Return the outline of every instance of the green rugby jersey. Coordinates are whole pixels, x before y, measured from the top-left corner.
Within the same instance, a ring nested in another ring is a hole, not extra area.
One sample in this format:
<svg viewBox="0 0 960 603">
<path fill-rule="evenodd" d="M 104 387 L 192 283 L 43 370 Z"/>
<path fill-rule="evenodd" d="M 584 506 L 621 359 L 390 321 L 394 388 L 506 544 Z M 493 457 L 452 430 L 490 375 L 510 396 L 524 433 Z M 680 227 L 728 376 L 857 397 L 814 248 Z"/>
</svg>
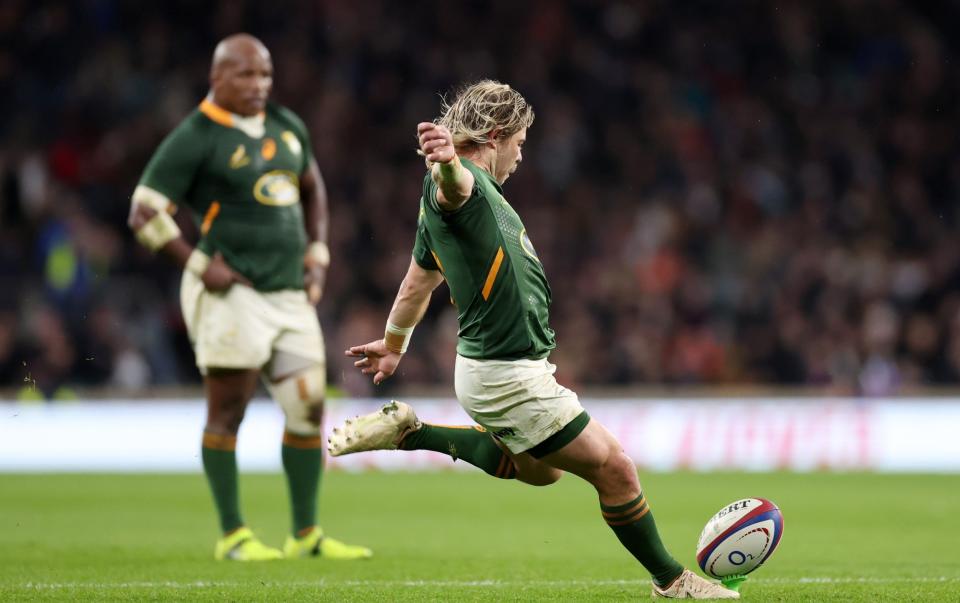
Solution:
<svg viewBox="0 0 960 603">
<path fill-rule="evenodd" d="M 424 269 L 440 270 L 447 282 L 453 302 L 458 308 L 459 327 L 457 352 L 463 356 L 476 359 L 497 359 L 544 358 L 555 346 L 554 332 L 548 325 L 551 292 L 543 269 L 519 216 L 503 197 L 501 187 L 491 175 L 468 160 L 461 158 L 462 165 L 474 175 L 475 183 L 469 200 L 453 212 L 442 211 L 437 202 L 437 187 L 428 172 L 424 180 L 413 259 Z"/>
<path fill-rule="evenodd" d="M 201 234 L 197 247 L 209 255 L 219 251 L 231 267 L 249 279 L 257 290 L 303 289 L 303 258 L 307 243 L 300 197 L 300 177 L 307 168 L 312 157 L 310 140 L 303 122 L 288 109 L 271 104 L 266 107 L 262 136 L 253 137 L 238 126 L 238 117 L 206 100 L 165 138 L 147 165 L 139 184 L 160 192 L 172 202 L 190 207 Z"/>
</svg>

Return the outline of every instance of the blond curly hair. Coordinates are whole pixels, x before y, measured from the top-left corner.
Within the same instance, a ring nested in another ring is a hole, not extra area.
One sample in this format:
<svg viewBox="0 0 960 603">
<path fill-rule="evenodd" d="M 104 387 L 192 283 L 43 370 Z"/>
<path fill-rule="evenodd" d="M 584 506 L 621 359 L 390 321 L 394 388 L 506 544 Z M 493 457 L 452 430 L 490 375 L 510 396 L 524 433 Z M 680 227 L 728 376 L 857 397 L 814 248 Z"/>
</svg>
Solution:
<svg viewBox="0 0 960 603">
<path fill-rule="evenodd" d="M 496 138 L 507 138 L 524 128 L 528 128 L 534 122 L 534 111 L 521 94 L 507 85 L 494 80 L 487 79 L 463 86 L 456 92 L 454 101 L 448 104 L 444 97 L 441 116 L 433 122 L 450 129 L 455 147 L 460 148 L 483 144 L 491 140 L 490 133 L 499 127 Z"/>
</svg>

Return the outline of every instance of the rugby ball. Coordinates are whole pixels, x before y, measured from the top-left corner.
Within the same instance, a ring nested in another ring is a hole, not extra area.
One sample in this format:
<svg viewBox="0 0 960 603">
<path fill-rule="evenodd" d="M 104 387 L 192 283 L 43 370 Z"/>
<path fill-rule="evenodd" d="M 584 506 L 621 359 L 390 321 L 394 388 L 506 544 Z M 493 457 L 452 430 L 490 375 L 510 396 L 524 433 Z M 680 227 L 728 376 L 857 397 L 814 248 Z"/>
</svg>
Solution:
<svg viewBox="0 0 960 603">
<path fill-rule="evenodd" d="M 707 575 L 720 579 L 733 575 L 744 575 L 754 570 L 767 560 L 779 544 L 783 530 L 783 519 L 780 509 L 771 501 L 761 498 L 747 498 L 726 505 L 709 520 L 701 533 L 697 548 L 697 561 L 700 567 Z"/>
</svg>

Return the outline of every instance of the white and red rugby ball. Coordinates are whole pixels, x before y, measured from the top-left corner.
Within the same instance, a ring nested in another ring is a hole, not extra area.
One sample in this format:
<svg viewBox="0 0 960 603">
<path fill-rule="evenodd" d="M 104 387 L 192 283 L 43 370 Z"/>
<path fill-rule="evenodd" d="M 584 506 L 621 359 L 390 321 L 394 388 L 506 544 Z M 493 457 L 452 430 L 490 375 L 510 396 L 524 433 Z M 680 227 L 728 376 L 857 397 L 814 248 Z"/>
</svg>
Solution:
<svg viewBox="0 0 960 603">
<path fill-rule="evenodd" d="M 770 557 L 779 544 L 783 531 L 783 519 L 780 509 L 771 501 L 761 498 L 747 498 L 726 505 L 709 520 L 701 533 L 697 548 L 697 561 L 701 569 L 710 576 L 721 579 L 731 575 L 744 575 L 754 570 Z"/>
</svg>

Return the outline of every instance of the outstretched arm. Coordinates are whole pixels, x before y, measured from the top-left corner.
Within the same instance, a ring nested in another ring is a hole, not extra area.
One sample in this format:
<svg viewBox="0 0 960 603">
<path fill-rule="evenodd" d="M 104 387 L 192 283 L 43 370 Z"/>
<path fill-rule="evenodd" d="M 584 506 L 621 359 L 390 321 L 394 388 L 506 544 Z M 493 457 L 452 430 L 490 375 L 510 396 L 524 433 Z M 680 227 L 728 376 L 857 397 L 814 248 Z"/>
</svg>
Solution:
<svg viewBox="0 0 960 603">
<path fill-rule="evenodd" d="M 424 269 L 412 260 L 400 287 L 389 316 L 384 338 L 359 346 L 354 346 L 345 351 L 345 355 L 360 358 L 354 364 L 361 369 L 362 374 L 372 374 L 374 384 L 378 385 L 394 373 L 406 348 L 413 329 L 425 313 L 433 290 L 444 280 L 440 272 Z"/>
</svg>

